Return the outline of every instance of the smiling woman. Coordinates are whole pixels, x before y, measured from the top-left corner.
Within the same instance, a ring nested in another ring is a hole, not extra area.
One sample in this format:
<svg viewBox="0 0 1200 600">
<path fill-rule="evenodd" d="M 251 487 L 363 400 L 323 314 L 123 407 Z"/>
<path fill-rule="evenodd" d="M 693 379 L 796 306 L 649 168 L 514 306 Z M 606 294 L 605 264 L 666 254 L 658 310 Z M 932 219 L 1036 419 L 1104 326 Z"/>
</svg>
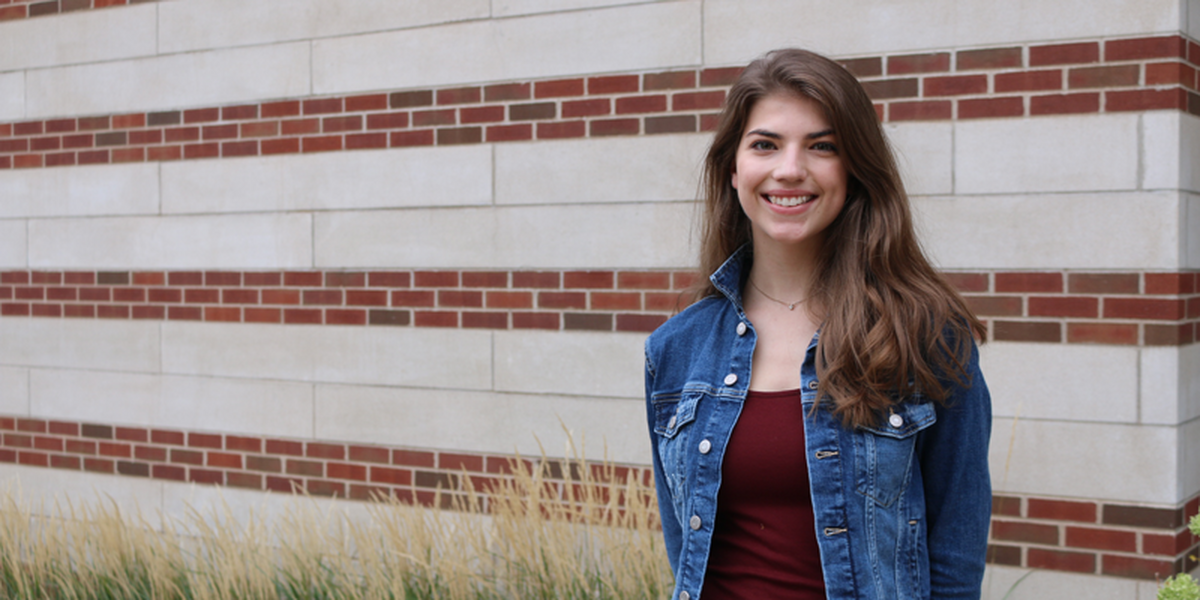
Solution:
<svg viewBox="0 0 1200 600">
<path fill-rule="evenodd" d="M 661 326 L 646 343 L 646 399 L 663 530 L 676 581 L 675 598 L 977 598 L 980 592 L 991 500 L 987 460 L 991 410 L 974 343 L 983 328 L 957 293 L 930 265 L 915 239 L 907 197 L 873 106 L 858 82 L 841 65 L 804 50 L 779 50 L 752 63 L 732 86 L 705 164 L 705 212 L 699 301 Z"/>
</svg>

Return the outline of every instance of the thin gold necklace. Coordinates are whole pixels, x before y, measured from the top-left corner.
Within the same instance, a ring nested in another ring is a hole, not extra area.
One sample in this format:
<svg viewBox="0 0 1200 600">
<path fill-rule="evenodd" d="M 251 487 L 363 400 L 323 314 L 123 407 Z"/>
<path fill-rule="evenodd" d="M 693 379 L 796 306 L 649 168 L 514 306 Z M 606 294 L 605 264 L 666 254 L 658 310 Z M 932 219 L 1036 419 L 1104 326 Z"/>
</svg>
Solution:
<svg viewBox="0 0 1200 600">
<path fill-rule="evenodd" d="M 766 298 L 787 307 L 790 312 L 798 305 L 804 303 L 808 298 L 804 298 L 791 303 L 780 300 L 769 295 L 755 284 L 752 278 L 748 277 L 748 281 L 752 287 Z"/>
</svg>

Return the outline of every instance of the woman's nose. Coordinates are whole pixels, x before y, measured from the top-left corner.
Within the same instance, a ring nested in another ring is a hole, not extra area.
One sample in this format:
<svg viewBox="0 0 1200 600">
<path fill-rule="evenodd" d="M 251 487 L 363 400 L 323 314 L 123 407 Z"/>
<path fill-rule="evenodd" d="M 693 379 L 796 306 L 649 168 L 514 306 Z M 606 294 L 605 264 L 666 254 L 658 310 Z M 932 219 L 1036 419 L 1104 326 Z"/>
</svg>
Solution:
<svg viewBox="0 0 1200 600">
<path fill-rule="evenodd" d="M 776 165 L 774 176 L 777 180 L 802 180 L 807 177 L 807 171 L 802 154 L 795 151 L 788 151 L 783 153 L 779 157 L 779 161 Z"/>
</svg>

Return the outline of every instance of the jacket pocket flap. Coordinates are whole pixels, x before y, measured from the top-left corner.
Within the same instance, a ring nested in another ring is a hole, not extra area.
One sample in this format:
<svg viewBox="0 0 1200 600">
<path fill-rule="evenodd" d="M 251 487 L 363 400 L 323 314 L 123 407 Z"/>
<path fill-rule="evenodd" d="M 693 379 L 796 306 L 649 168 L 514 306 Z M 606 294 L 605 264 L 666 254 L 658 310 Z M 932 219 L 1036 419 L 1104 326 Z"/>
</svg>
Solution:
<svg viewBox="0 0 1200 600">
<path fill-rule="evenodd" d="M 696 407 L 698 403 L 698 398 L 694 396 L 684 396 L 677 402 L 663 402 L 655 404 L 655 433 L 666 438 L 672 438 L 683 427 L 695 419 Z"/>
<path fill-rule="evenodd" d="M 908 437 L 936 422 L 936 411 L 933 402 L 927 401 L 919 402 L 903 402 L 892 406 L 889 413 L 883 416 L 876 426 L 863 428 L 867 431 L 879 436 L 901 439 Z"/>
</svg>

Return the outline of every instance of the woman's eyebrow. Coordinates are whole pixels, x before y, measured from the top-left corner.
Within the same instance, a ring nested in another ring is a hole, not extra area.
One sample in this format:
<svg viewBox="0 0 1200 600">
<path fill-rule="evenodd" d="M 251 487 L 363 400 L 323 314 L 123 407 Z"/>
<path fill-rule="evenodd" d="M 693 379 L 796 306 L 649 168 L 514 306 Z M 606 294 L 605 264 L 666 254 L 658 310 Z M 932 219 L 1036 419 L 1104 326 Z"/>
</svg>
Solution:
<svg viewBox="0 0 1200 600">
<path fill-rule="evenodd" d="M 783 137 L 779 134 L 766 130 L 756 129 L 746 132 L 745 137 L 748 137 L 752 135 L 757 135 L 773 139 L 780 139 Z"/>
<path fill-rule="evenodd" d="M 772 139 L 780 139 L 783 137 L 780 134 L 766 130 L 758 129 L 747 131 L 745 136 L 757 135 Z M 834 134 L 834 130 L 830 128 L 805 135 L 805 139 L 810 140 L 828 136 Z"/>
</svg>

